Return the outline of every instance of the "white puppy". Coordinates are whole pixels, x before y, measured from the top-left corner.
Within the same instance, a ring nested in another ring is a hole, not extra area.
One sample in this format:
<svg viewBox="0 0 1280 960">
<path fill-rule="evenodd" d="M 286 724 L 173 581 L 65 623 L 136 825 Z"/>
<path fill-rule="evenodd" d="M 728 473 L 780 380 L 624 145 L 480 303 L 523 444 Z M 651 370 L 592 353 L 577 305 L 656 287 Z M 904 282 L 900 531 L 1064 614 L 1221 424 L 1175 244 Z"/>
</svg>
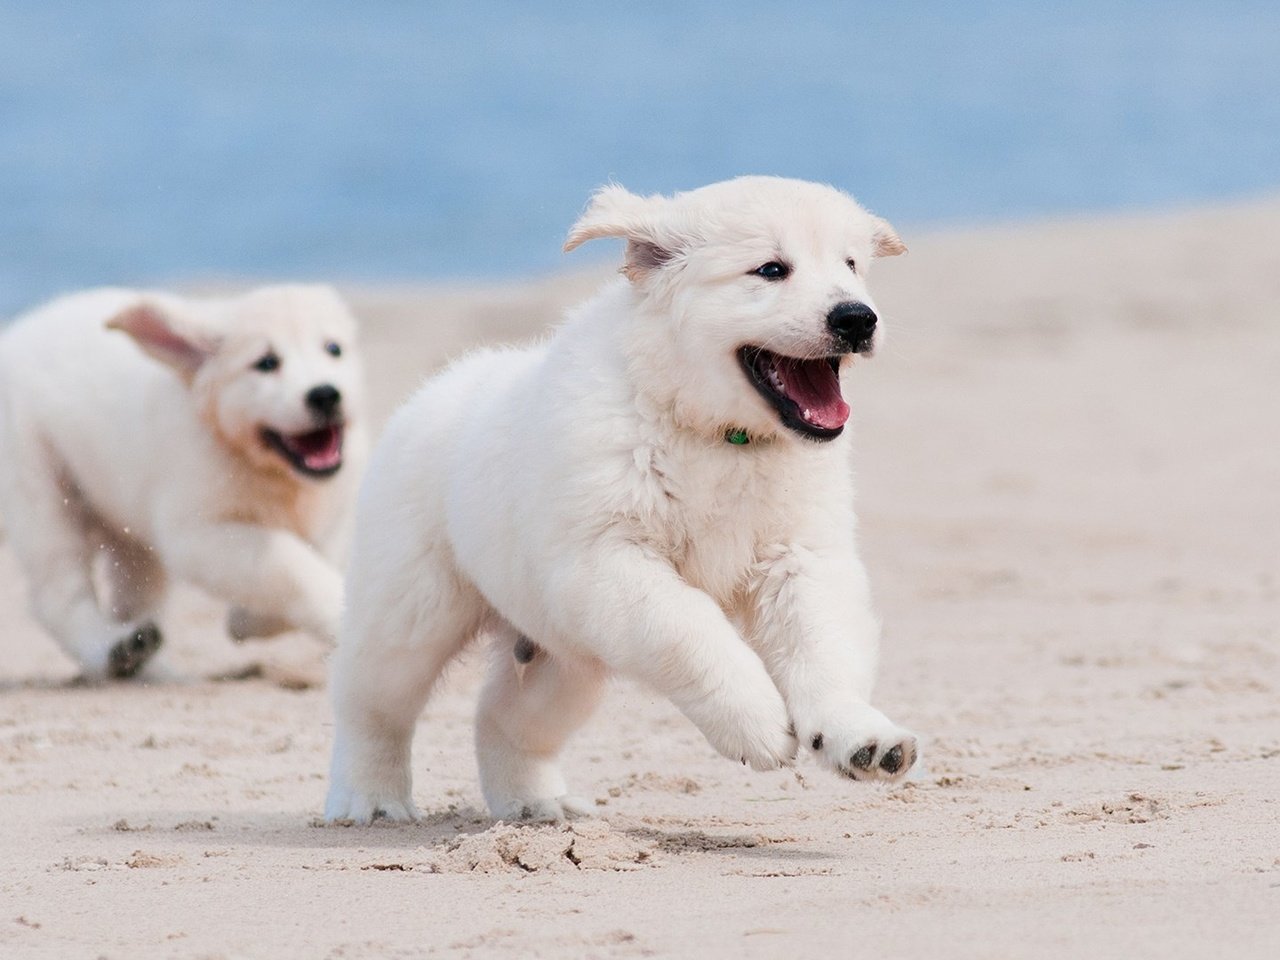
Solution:
<svg viewBox="0 0 1280 960">
<path fill-rule="evenodd" d="M 477 633 L 495 637 L 493 660 L 478 712 L 476 737 L 483 794 L 496 818 L 554 819 L 584 813 L 585 805 L 569 796 L 555 761 L 564 741 L 591 711 L 610 671 L 638 678 L 672 699 L 723 755 L 763 770 L 791 763 L 800 739 L 832 769 L 858 780 L 898 780 L 916 760 L 916 740 L 870 705 L 879 629 L 855 546 L 850 450 L 839 376 L 872 350 L 879 332 L 865 277 L 872 258 L 905 250 L 890 226 L 830 187 L 774 178 L 744 178 L 669 197 L 639 198 L 614 185 L 599 191 L 568 237 L 566 250 L 599 236 L 626 239 L 625 276 L 573 314 L 549 341 L 531 349 L 479 352 L 432 380 L 392 419 L 374 454 L 358 505 L 346 610 L 332 672 L 336 732 L 327 819 L 412 819 L 410 749 L 416 718 L 444 665 Z"/>
<path fill-rule="evenodd" d="M 134 675 L 159 646 L 162 637 L 152 618 L 170 576 L 186 580 L 235 605 L 228 627 L 238 637 L 271 633 L 294 626 L 330 639 L 336 632 L 343 584 L 332 557 L 341 545 L 366 441 L 361 416 L 361 372 L 353 355 L 355 323 L 341 299 L 327 287 L 280 286 L 221 300 L 193 300 L 157 293 L 102 288 L 61 298 L 19 319 L 0 336 L 0 503 L 12 547 L 29 579 L 33 613 L 91 677 Z M 94 590 L 94 559 L 106 552 L 104 591 Z"/>
</svg>

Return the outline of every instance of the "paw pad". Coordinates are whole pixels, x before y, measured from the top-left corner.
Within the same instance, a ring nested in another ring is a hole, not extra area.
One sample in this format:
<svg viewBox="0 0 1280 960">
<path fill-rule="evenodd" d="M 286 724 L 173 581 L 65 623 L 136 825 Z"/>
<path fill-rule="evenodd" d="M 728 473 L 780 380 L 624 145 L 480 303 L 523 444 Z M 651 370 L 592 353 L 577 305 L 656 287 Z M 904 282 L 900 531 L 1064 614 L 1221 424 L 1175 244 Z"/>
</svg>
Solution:
<svg viewBox="0 0 1280 960">
<path fill-rule="evenodd" d="M 123 679 L 133 677 L 161 646 L 163 638 L 159 628 L 153 623 L 148 621 L 137 627 L 133 632 L 117 641 L 111 648 L 108 655 L 108 672 L 111 677 Z"/>
<path fill-rule="evenodd" d="M 809 742 L 816 754 L 829 763 L 842 775 L 856 781 L 872 781 L 889 782 L 899 780 L 916 762 L 918 750 L 915 738 L 900 731 L 894 731 L 888 736 L 881 735 L 873 739 L 865 739 L 866 735 L 848 734 L 828 728 L 825 732 L 809 735 Z"/>
<path fill-rule="evenodd" d="M 863 746 L 851 756 L 849 762 L 851 766 L 862 770 L 866 770 L 870 768 L 875 754 L 877 745 L 874 741 Z"/>
<path fill-rule="evenodd" d="M 879 765 L 881 769 L 890 774 L 897 773 L 901 768 L 903 764 L 903 751 L 901 745 L 896 745 L 888 751 L 882 759 Z"/>
</svg>

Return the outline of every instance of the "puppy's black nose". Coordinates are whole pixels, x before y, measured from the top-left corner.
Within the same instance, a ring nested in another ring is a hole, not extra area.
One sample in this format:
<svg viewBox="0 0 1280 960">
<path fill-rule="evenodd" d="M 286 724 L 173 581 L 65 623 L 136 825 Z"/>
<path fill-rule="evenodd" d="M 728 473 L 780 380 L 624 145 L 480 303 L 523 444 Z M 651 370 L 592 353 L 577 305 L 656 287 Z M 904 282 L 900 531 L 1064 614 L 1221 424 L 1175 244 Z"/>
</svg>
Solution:
<svg viewBox="0 0 1280 960">
<path fill-rule="evenodd" d="M 855 301 L 838 303 L 828 314 L 827 323 L 832 332 L 856 349 L 865 347 L 874 332 L 878 317 L 873 310 L 865 304 Z"/>
<path fill-rule="evenodd" d="M 332 416 L 337 409 L 341 401 L 341 392 L 331 384 L 323 384 L 310 389 L 304 398 L 308 408 L 323 416 L 328 417 Z"/>
</svg>

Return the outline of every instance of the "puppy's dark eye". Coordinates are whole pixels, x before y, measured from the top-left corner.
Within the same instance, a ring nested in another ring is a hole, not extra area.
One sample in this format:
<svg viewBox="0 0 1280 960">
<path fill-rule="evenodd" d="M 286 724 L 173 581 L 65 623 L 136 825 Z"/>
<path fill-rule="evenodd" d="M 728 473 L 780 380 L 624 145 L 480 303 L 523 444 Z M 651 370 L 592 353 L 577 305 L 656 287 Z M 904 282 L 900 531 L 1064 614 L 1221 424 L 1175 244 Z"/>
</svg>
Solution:
<svg viewBox="0 0 1280 960">
<path fill-rule="evenodd" d="M 782 262 L 776 261 L 769 261 L 750 272 L 769 281 L 778 281 L 786 279 L 791 272 L 791 268 Z"/>
<path fill-rule="evenodd" d="M 325 351 L 335 358 L 341 357 L 342 353 L 342 347 L 336 342 L 330 341 L 325 344 Z"/>
<path fill-rule="evenodd" d="M 252 369 L 265 373 L 273 372 L 279 369 L 281 365 L 281 360 L 273 351 L 269 351 L 261 357 L 252 365 Z"/>
<path fill-rule="evenodd" d="M 846 264 L 851 271 L 857 273 L 857 268 L 856 261 L 852 258 L 846 259 Z"/>
</svg>

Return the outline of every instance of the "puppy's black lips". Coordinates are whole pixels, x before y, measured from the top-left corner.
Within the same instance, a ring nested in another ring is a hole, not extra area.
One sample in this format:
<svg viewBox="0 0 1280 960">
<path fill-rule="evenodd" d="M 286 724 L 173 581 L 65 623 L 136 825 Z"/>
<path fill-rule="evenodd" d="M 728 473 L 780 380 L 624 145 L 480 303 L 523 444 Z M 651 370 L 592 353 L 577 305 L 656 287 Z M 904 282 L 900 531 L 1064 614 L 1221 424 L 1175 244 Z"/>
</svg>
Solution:
<svg viewBox="0 0 1280 960">
<path fill-rule="evenodd" d="M 760 368 L 760 361 L 769 352 L 759 347 L 744 345 L 738 349 L 737 354 L 741 366 L 748 379 L 755 388 L 776 410 L 783 425 L 806 438 L 820 442 L 830 441 L 840 436 L 844 429 L 843 425 L 832 429 L 821 428 L 804 420 L 798 404 L 790 398 L 781 394 L 773 388 Z M 840 355 L 834 355 L 827 358 L 832 370 L 839 373 Z"/>
<path fill-rule="evenodd" d="M 264 427 L 261 431 L 261 435 L 266 445 L 277 453 L 297 472 L 310 478 L 321 479 L 333 476 L 341 469 L 343 462 L 341 456 L 332 466 L 321 469 L 316 469 L 308 466 L 303 459 L 303 455 L 289 445 L 281 433 Z M 317 428 L 317 431 L 335 429 L 339 432 L 339 444 L 344 430 L 344 423 L 336 422 Z"/>
</svg>

